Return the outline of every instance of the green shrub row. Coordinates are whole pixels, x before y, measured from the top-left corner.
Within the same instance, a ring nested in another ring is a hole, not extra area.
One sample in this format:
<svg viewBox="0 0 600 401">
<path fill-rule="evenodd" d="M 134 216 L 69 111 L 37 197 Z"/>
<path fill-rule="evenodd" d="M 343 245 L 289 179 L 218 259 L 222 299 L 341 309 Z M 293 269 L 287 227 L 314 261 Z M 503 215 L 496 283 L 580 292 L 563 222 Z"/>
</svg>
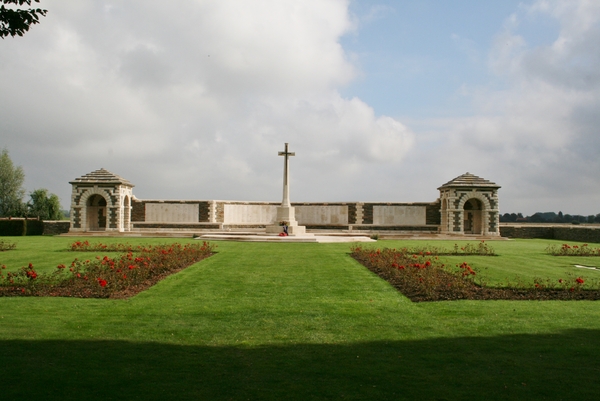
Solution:
<svg viewBox="0 0 600 401">
<path fill-rule="evenodd" d="M 13 219 L 9 220 L 0 220 L 0 236 L 23 236 L 42 235 L 44 230 L 44 225 L 43 221 L 39 220 L 17 219 Z"/>
</svg>

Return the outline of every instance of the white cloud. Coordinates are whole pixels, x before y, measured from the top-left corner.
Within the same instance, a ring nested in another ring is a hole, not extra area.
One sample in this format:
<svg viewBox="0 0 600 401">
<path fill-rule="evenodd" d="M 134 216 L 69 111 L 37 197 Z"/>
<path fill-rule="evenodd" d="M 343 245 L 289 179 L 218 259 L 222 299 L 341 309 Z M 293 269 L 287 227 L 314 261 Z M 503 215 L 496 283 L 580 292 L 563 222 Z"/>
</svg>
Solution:
<svg viewBox="0 0 600 401">
<path fill-rule="evenodd" d="M 475 110 L 474 116 L 442 121 L 435 138 L 447 144 L 439 158 L 438 166 L 445 164 L 456 166 L 491 179 L 503 186 L 501 193 L 503 211 L 532 213 L 545 208 L 552 210 L 570 210 L 576 213 L 597 213 L 600 188 L 598 181 L 600 142 L 597 132 L 600 104 L 600 23 L 600 3 L 586 0 L 538 1 L 524 9 L 528 17 L 553 18 L 561 27 L 554 41 L 546 45 L 531 46 L 518 28 L 534 22 L 515 13 L 505 23 L 503 30 L 496 36 L 490 52 L 490 69 L 504 85 L 500 91 L 496 85 L 471 89 L 468 93 L 473 99 Z"/>
<path fill-rule="evenodd" d="M 377 114 L 360 99 L 342 99 L 336 89 L 354 79 L 356 73 L 338 40 L 353 28 L 345 0 L 284 1 L 280 0 L 236 1 L 102 1 L 82 0 L 75 3 L 52 2 L 48 16 L 22 39 L 3 42 L 0 51 L 0 123 L 3 146 L 8 146 L 15 161 L 25 167 L 29 189 L 47 187 L 61 196 L 64 207 L 68 205 L 69 180 L 101 167 L 134 181 L 136 196 L 143 198 L 205 198 L 278 199 L 281 170 L 276 153 L 286 141 L 311 165 L 298 170 L 294 178 L 305 185 L 304 198 L 329 194 L 334 175 L 360 171 L 374 163 L 399 163 L 413 145 L 413 133 L 398 121 Z M 314 181 L 315 170 L 325 182 Z"/>
</svg>

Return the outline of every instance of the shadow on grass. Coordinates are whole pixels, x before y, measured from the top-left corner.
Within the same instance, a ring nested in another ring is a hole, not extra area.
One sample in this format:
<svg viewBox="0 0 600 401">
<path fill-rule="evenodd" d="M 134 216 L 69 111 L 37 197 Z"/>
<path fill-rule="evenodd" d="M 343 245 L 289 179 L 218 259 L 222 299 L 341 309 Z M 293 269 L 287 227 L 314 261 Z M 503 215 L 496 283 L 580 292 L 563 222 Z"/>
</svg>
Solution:
<svg viewBox="0 0 600 401">
<path fill-rule="evenodd" d="M 296 399 L 300 400 L 351 399 L 391 400 L 408 399 L 443 400 L 472 399 L 595 399 L 600 392 L 600 349 L 597 345 L 600 335 L 599 330 L 574 330 L 552 335 L 515 335 L 483 338 L 471 337 L 341 345 L 312 345 L 266 346 L 255 348 L 184 346 L 154 343 L 131 343 L 119 341 L 0 341 L 0 399 L 121 400 L 269 400 Z"/>
</svg>

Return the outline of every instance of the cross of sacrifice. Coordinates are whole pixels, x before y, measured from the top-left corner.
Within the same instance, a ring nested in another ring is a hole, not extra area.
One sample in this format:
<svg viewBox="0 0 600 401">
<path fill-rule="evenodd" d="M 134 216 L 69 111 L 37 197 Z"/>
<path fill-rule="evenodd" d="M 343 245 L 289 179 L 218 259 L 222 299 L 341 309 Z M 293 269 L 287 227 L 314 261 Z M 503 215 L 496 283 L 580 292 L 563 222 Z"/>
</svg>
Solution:
<svg viewBox="0 0 600 401">
<path fill-rule="evenodd" d="M 283 189 L 283 194 L 282 207 L 290 207 L 289 192 L 289 156 L 295 156 L 295 152 L 288 152 L 288 143 L 285 143 L 285 150 L 282 152 L 278 152 L 278 156 L 284 156 L 284 166 Z"/>
</svg>

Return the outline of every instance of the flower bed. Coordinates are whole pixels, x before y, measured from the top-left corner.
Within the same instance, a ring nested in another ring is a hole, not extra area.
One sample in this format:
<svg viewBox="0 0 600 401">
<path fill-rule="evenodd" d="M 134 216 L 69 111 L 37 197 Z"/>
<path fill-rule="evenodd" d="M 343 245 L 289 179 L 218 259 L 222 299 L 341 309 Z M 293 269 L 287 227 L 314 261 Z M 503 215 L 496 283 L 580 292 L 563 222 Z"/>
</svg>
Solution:
<svg viewBox="0 0 600 401">
<path fill-rule="evenodd" d="M 600 248 L 593 248 L 587 245 L 589 244 L 584 244 L 580 246 L 564 244 L 560 247 L 554 245 L 546 247 L 546 252 L 554 256 L 600 256 Z"/>
<path fill-rule="evenodd" d="M 70 245 L 69 250 L 73 251 L 84 252 L 125 252 L 142 251 L 148 247 L 143 245 L 134 246 L 127 244 L 116 243 L 110 244 L 94 243 L 90 243 L 86 240 L 87 241 L 77 241 Z"/>
<path fill-rule="evenodd" d="M 205 242 L 185 245 L 177 244 L 150 246 L 140 246 L 137 252 L 129 251 L 113 258 L 107 256 L 84 260 L 75 259 L 69 266 L 58 265 L 55 272 L 47 274 L 37 273 L 32 263 L 16 272 L 4 273 L 5 265 L 0 273 L 0 296 L 59 296 L 89 298 L 127 298 L 144 290 L 166 277 L 214 254 L 214 246 Z M 91 251 L 96 246 L 89 246 Z"/>
<path fill-rule="evenodd" d="M 521 287 L 492 288 L 477 280 L 477 272 L 466 262 L 456 266 L 456 269 L 450 269 L 441 262 L 438 255 L 429 250 L 424 252 L 420 249 L 372 249 L 356 246 L 351 249 L 351 256 L 370 270 L 387 281 L 414 302 L 469 299 L 470 300 L 564 300 L 579 299 L 596 300 L 600 299 L 600 290 L 590 290 L 582 288 L 585 282 L 581 277 L 573 277 L 556 281 L 537 279 L 532 285 Z"/>
</svg>

